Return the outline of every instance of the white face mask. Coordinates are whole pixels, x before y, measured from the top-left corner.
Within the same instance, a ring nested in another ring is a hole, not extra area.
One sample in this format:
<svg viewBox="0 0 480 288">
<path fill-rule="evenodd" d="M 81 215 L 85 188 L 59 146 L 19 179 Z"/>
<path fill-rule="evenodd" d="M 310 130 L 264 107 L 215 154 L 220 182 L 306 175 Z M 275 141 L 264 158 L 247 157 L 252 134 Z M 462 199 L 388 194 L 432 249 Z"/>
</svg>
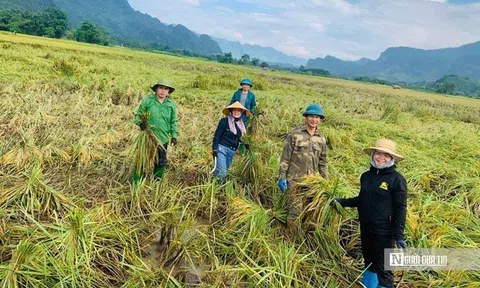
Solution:
<svg viewBox="0 0 480 288">
<path fill-rule="evenodd" d="M 372 152 L 371 157 L 371 165 L 377 169 L 383 169 L 388 168 L 394 165 L 395 163 L 393 156 L 391 160 L 383 164 L 379 165 L 376 164 L 373 157 L 374 153 L 375 152 Z"/>
</svg>

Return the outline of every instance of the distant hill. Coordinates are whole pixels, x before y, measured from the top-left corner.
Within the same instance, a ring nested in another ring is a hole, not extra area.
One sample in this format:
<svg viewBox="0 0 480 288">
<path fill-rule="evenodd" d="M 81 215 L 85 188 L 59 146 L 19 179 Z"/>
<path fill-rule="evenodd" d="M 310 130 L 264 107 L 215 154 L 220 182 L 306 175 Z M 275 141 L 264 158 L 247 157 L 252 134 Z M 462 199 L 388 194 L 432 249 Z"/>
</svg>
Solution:
<svg viewBox="0 0 480 288">
<path fill-rule="evenodd" d="M 393 82 L 407 82 L 434 81 L 444 76 L 453 74 L 474 79 L 480 79 L 480 41 L 454 48 L 448 48 L 432 50 L 427 50 L 404 47 L 389 48 L 381 54 L 377 60 L 366 59 L 364 58 L 357 61 L 346 61 L 330 56 L 308 60 L 307 68 L 317 68 L 329 70 L 332 74 L 345 77 L 360 76 L 365 76 L 387 80 Z"/>
<path fill-rule="evenodd" d="M 462 77 L 455 75 L 447 75 L 431 83 L 427 83 L 425 89 L 428 90 L 440 93 L 454 95 L 465 96 L 469 97 L 480 98 L 480 81 L 475 80 L 468 77 Z"/>
<path fill-rule="evenodd" d="M 166 25 L 156 18 L 150 16 L 134 10 L 129 4 L 127 0 L 84 0 L 80 1 L 70 0 L 0 0 L 0 9 L 16 9 L 37 11 L 45 8 L 54 6 L 63 11 L 68 15 L 69 23 L 70 27 L 75 27 L 87 20 L 107 29 L 112 37 L 122 44 L 131 44 L 135 42 L 139 42 L 145 44 L 154 44 L 158 47 L 166 47 L 190 51 L 197 54 L 205 55 L 220 54 L 222 51 L 217 43 L 211 39 L 208 35 L 198 35 L 182 25 Z"/>
<path fill-rule="evenodd" d="M 365 58 L 355 61 L 348 61 L 342 60 L 332 56 L 327 56 L 324 58 L 309 59 L 307 63 L 306 68 L 311 68 L 324 69 L 329 71 L 334 74 L 342 76 L 364 76 L 365 72 L 363 72 L 367 66 L 376 61 Z"/>
<path fill-rule="evenodd" d="M 0 0 L 0 10 L 5 10 L 16 9 L 24 11 L 41 11 L 46 9 L 47 8 L 51 7 L 55 7 L 55 3 L 51 0 L 31 0 L 27 1 L 23 0 Z"/>
<path fill-rule="evenodd" d="M 273 48 L 269 47 L 265 47 L 257 45 L 241 44 L 240 42 L 227 40 L 218 38 L 213 38 L 219 45 L 223 52 L 227 53 L 231 52 L 233 57 L 239 59 L 242 55 L 247 54 L 252 58 L 258 58 L 264 61 L 277 64 L 282 63 L 288 64 L 299 67 L 299 66 L 306 65 L 307 59 L 287 55 Z"/>
<path fill-rule="evenodd" d="M 86 20 L 89 20 L 99 25 L 108 29 L 114 37 L 121 39 L 135 40 L 146 43 L 159 43 L 175 48 L 189 50 L 195 53 L 206 55 L 216 54 L 222 52 L 218 44 L 207 35 L 198 35 L 181 25 L 166 25 L 156 18 L 150 16 L 134 10 L 129 4 L 127 0 L 84 0 L 80 1 L 70 0 L 53 0 L 58 8 L 66 12 L 69 17 L 70 24 L 75 26 Z"/>
</svg>

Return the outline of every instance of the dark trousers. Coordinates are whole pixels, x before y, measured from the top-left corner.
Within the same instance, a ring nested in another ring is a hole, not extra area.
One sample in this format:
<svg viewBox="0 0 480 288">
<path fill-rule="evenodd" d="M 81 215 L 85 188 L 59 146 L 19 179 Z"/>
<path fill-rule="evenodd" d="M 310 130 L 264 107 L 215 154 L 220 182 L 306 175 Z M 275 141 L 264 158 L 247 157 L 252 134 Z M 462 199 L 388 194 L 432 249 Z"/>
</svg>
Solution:
<svg viewBox="0 0 480 288">
<path fill-rule="evenodd" d="M 166 167 L 168 163 L 167 158 L 167 154 L 168 142 L 162 145 L 164 146 L 159 146 L 157 149 L 157 155 L 158 155 L 157 159 L 154 164 L 154 167 L 157 168 L 164 168 Z"/>
<path fill-rule="evenodd" d="M 392 271 L 385 271 L 384 266 L 384 249 L 390 248 L 394 248 L 394 243 L 392 235 L 389 231 L 382 231 L 377 228 L 370 225 L 361 224 L 361 238 L 362 252 L 365 264 L 365 268 L 375 273 L 377 273 L 380 286 L 388 287 L 393 286 L 393 282 L 394 276 Z"/>
</svg>

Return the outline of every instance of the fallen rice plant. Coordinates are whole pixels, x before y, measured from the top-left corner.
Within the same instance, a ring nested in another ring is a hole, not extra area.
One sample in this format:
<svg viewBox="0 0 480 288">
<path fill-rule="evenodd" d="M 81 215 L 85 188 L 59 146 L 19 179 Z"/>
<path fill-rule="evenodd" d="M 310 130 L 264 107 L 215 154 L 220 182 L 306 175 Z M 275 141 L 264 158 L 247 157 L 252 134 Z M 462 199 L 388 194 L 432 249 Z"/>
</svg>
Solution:
<svg viewBox="0 0 480 288">
<path fill-rule="evenodd" d="M 69 210 L 74 204 L 69 198 L 62 193 L 54 189 L 46 184 L 40 167 L 37 165 L 30 168 L 28 172 L 12 186 L 3 189 L 0 193 L 0 206 L 4 209 L 12 208 L 21 209 L 25 209 L 29 214 L 36 215 L 51 216 L 57 213 L 61 213 Z"/>
</svg>

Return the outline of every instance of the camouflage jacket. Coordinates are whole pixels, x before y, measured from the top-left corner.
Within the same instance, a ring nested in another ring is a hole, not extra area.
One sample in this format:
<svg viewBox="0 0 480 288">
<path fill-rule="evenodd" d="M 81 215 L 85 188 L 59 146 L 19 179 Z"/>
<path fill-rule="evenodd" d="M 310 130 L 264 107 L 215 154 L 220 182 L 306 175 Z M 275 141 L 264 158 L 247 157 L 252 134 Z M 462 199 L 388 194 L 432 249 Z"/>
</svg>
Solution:
<svg viewBox="0 0 480 288">
<path fill-rule="evenodd" d="M 328 172 L 327 149 L 326 140 L 324 136 L 320 134 L 317 130 L 313 136 L 308 133 L 306 127 L 299 127 L 292 130 L 286 137 L 283 151 L 280 162 L 280 166 L 279 179 L 286 179 L 289 181 L 298 182 L 303 177 L 315 173 L 317 170 L 323 178 L 328 178 Z"/>
</svg>

